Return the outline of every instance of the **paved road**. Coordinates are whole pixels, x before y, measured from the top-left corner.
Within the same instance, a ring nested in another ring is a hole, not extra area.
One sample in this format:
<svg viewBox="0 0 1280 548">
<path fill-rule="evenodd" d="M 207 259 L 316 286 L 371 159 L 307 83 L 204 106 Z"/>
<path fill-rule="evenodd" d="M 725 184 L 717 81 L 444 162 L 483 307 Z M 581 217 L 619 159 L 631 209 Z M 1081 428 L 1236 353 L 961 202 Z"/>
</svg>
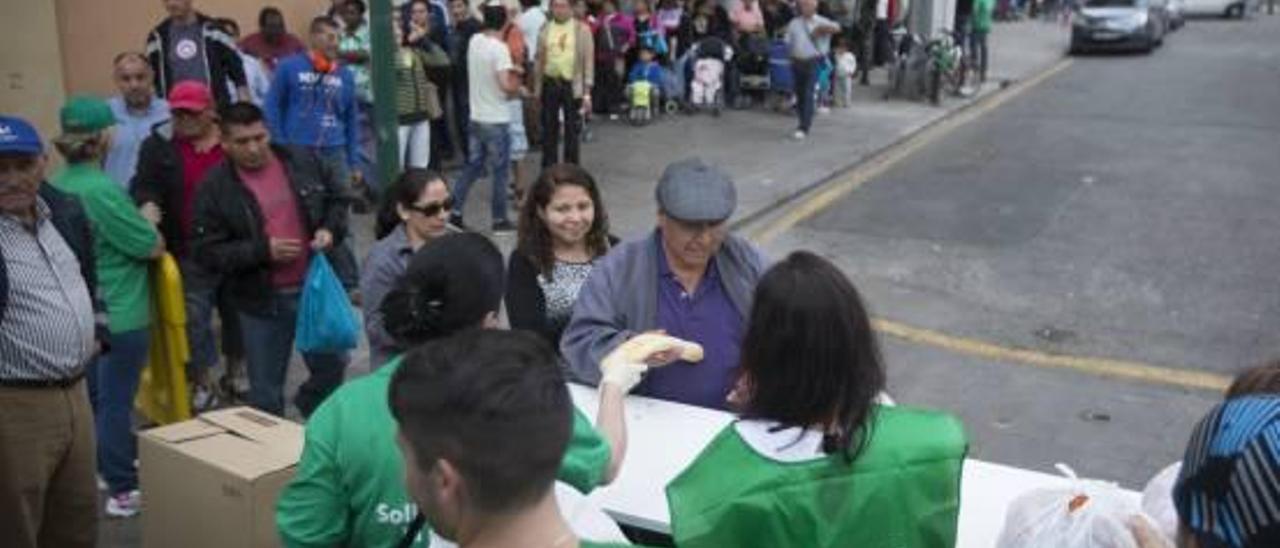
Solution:
<svg viewBox="0 0 1280 548">
<path fill-rule="evenodd" d="M 993 112 L 945 136 L 772 242 L 772 253 L 810 247 L 836 259 L 856 281 L 879 316 L 914 326 L 1011 347 L 1074 355 L 1109 357 L 1225 374 L 1280 354 L 1280 294 L 1274 270 L 1280 263 L 1280 178 L 1280 49 L 1275 46 L 1280 17 L 1260 17 L 1252 22 L 1193 21 L 1154 55 L 1078 57 L 1070 67 Z M 1046 470 L 1055 462 L 1073 464 L 1080 473 L 1138 487 L 1162 466 L 1178 458 L 1196 418 L 1217 399 L 1214 393 L 1118 381 L 1067 371 L 1033 369 L 1014 361 L 1002 363 L 886 337 L 893 389 L 901 400 L 953 410 L 966 419 L 978 457 Z"/>
</svg>

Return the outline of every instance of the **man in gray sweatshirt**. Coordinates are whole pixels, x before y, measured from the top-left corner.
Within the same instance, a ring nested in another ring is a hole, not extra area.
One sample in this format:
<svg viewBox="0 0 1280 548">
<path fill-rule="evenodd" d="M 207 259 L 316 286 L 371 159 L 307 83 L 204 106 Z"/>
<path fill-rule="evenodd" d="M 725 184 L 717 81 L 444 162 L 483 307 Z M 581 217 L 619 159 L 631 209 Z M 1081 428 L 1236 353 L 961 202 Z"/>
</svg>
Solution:
<svg viewBox="0 0 1280 548">
<path fill-rule="evenodd" d="M 655 191 L 658 205 L 657 228 L 647 237 L 619 245 L 598 263 L 579 293 L 574 313 L 561 341 L 561 349 L 573 377 L 592 384 L 599 381 L 598 363 L 615 347 L 636 334 L 656 330 L 703 345 L 705 358 L 699 363 L 678 362 L 651 370 L 633 393 L 699 406 L 724 409 L 735 379 L 741 341 L 755 285 L 765 269 L 767 260 L 755 246 L 728 231 L 727 222 L 736 207 L 736 188 L 726 173 L 695 158 L 672 163 L 664 172 Z"/>
</svg>

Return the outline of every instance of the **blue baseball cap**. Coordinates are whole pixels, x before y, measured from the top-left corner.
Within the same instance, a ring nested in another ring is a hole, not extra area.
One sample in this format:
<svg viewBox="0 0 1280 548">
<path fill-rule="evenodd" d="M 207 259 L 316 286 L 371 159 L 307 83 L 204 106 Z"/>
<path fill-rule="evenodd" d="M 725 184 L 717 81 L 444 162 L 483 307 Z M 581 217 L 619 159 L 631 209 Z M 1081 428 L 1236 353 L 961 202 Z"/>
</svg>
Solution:
<svg viewBox="0 0 1280 548">
<path fill-rule="evenodd" d="M 14 153 L 36 155 L 43 154 L 43 147 L 41 139 L 36 129 L 27 121 L 16 117 L 0 115 L 0 153 Z"/>
</svg>

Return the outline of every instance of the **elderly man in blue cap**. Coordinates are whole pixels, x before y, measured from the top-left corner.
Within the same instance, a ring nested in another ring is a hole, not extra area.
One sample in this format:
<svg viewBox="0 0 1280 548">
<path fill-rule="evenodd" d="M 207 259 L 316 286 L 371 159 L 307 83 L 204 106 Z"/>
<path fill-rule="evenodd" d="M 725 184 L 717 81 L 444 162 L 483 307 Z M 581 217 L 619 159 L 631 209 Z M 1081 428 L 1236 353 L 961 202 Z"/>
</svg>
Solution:
<svg viewBox="0 0 1280 548">
<path fill-rule="evenodd" d="M 6 546 L 21 547 L 54 546 L 91 547 L 96 543 L 97 499 L 94 476 L 95 464 L 94 421 L 83 376 L 96 353 L 91 234 L 80 203 L 44 183 L 46 160 L 41 138 L 26 120 L 0 115 L 0 526 Z"/>
<path fill-rule="evenodd" d="M 724 409 L 736 378 L 741 340 L 755 285 L 767 266 L 763 254 L 744 239 L 728 232 L 727 222 L 736 208 L 736 190 L 733 180 L 721 170 L 698 159 L 686 159 L 667 166 L 655 190 L 658 207 L 657 227 L 649 237 L 621 244 L 601 260 L 579 292 L 573 315 L 560 344 L 574 378 L 596 384 L 600 375 L 597 364 L 614 348 L 636 334 L 657 330 L 704 346 L 704 360 L 699 364 L 679 362 L 651 370 L 633 393 L 704 407 Z"/>
</svg>

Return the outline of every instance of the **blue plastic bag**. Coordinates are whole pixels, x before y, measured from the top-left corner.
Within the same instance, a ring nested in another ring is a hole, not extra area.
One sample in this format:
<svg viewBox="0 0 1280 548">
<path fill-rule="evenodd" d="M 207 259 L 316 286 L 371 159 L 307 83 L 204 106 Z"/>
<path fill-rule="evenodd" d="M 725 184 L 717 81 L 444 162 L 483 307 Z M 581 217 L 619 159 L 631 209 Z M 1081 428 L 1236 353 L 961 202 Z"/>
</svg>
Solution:
<svg viewBox="0 0 1280 548">
<path fill-rule="evenodd" d="M 314 254 L 311 259 L 300 298 L 295 335 L 295 345 L 299 352 L 338 352 L 356 348 L 358 333 L 357 321 L 346 291 L 334 272 L 329 262 L 323 254 Z"/>
</svg>

